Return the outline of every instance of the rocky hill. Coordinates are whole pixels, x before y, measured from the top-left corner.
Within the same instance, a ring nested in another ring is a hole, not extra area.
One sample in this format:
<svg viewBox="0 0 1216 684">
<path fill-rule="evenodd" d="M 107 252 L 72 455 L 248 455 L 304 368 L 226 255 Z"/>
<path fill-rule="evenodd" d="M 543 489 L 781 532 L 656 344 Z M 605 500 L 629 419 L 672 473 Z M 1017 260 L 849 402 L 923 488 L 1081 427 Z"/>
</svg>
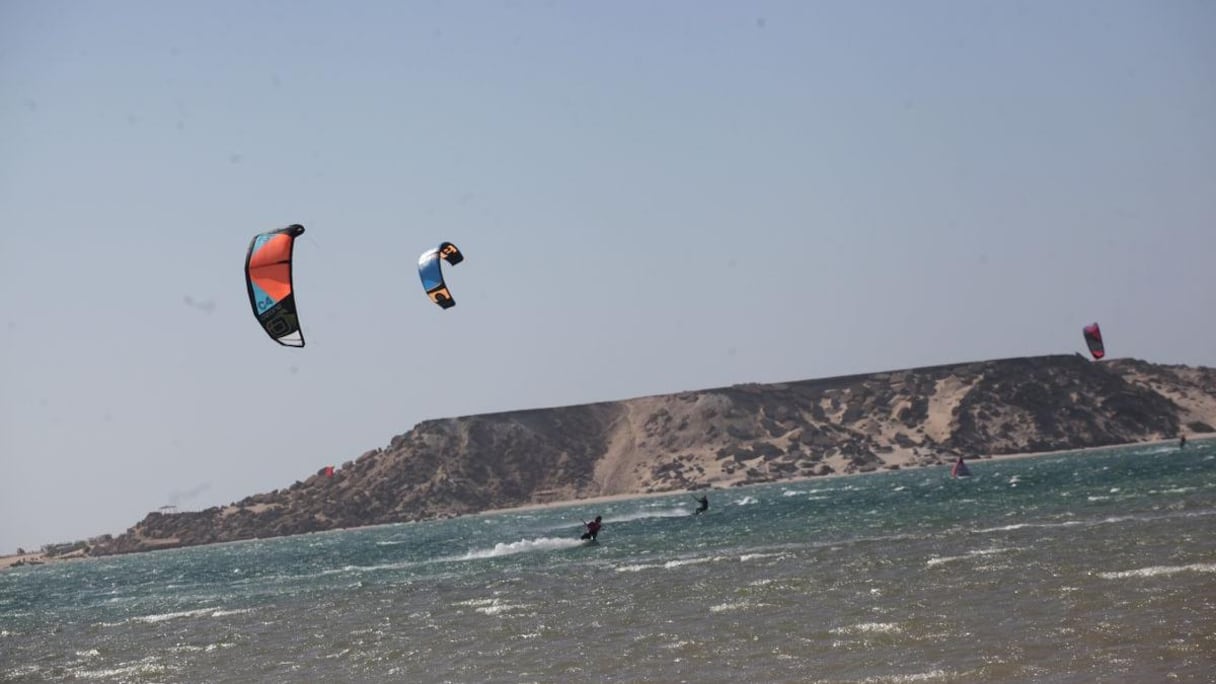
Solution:
<svg viewBox="0 0 1216 684">
<path fill-rule="evenodd" d="M 1216 369 L 1158 365 L 1132 359 L 1094 363 L 1077 355 L 1009 359 L 765 385 L 743 385 L 610 402 L 425 421 L 381 448 L 281 490 L 255 495 L 227 506 L 185 513 L 152 513 L 121 536 L 92 539 L 92 556 L 466 514 L 485 510 L 606 495 L 634 494 L 758 483 L 784 479 L 936 465 L 956 458 L 1094 447 L 1212 432 L 1216 421 Z"/>
</svg>

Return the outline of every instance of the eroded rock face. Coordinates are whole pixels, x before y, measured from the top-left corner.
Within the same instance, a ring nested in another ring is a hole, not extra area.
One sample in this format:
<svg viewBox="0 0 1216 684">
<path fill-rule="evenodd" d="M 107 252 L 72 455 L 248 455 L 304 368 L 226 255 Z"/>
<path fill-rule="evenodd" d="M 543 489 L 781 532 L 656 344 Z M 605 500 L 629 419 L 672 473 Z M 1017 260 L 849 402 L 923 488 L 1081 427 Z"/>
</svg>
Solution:
<svg viewBox="0 0 1216 684">
<path fill-rule="evenodd" d="M 1181 429 L 1203 433 L 1216 423 L 1216 369 L 1158 365 L 1132 359 L 1096 363 L 1071 355 L 1010 359 L 765 385 L 744 385 L 613 402 L 426 421 L 336 469 L 331 478 L 321 471 L 284 489 L 255 495 L 227 506 L 186 513 L 152 513 L 124 534 L 94 542 L 89 553 L 102 555 L 450 516 L 498 508 L 603 495 L 674 491 L 775 481 L 783 479 L 943 464 L 959 455 L 974 456 L 1092 447 L 1172 437 Z"/>
</svg>

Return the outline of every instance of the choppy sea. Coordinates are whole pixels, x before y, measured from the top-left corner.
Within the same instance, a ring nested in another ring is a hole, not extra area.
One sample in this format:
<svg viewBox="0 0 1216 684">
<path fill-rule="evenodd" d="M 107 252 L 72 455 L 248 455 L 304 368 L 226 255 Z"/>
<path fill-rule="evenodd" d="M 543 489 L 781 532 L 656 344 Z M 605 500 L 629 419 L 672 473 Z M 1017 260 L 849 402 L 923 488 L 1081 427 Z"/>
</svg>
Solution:
<svg viewBox="0 0 1216 684">
<path fill-rule="evenodd" d="M 971 463 L 972 478 L 951 480 L 948 466 L 711 491 L 709 513 L 692 516 L 696 503 L 688 494 L 492 514 L 19 568 L 0 572 L 0 681 L 199 682 L 893 682 L 1216 682 L 1216 441 L 1158 445 Z M 597 546 L 580 542 L 581 520 L 600 514 L 606 521 Z"/>
</svg>

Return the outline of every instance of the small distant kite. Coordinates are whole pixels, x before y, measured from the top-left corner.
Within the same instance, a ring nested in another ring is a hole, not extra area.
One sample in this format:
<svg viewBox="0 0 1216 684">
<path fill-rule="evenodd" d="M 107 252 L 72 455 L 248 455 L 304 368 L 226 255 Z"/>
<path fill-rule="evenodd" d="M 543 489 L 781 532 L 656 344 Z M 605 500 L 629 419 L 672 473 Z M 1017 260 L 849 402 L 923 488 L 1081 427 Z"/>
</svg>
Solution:
<svg viewBox="0 0 1216 684">
<path fill-rule="evenodd" d="M 1104 346 L 1100 329 L 1098 323 L 1095 322 L 1082 328 L 1085 341 L 1091 354 L 1095 360 L 1101 360 L 1105 355 Z"/>
<path fill-rule="evenodd" d="M 245 273 L 247 288 L 254 315 L 269 336 L 283 346 L 304 347 L 305 343 L 299 323 L 293 289 L 292 272 L 292 258 L 295 239 L 305 231 L 303 226 L 294 224 L 285 228 L 256 235 L 251 241 L 245 264 Z"/>
<path fill-rule="evenodd" d="M 442 242 L 437 248 L 429 250 L 420 256 L 418 268 L 423 288 L 432 301 L 444 309 L 452 308 L 455 303 L 445 282 L 441 265 L 441 260 L 446 260 L 452 267 L 462 262 L 464 257 L 454 244 L 447 242 Z"/>
</svg>

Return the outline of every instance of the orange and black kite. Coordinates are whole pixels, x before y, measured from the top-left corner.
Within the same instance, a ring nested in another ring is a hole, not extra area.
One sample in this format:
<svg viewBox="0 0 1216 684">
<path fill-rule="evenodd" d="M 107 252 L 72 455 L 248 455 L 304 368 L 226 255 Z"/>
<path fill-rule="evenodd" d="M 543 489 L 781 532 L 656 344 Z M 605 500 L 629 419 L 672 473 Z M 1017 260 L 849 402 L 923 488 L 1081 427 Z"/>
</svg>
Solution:
<svg viewBox="0 0 1216 684">
<path fill-rule="evenodd" d="M 245 264 L 245 273 L 248 292 L 254 315 L 268 335 L 282 346 L 301 347 L 305 345 L 298 318 L 292 279 L 292 260 L 294 240 L 306 230 L 300 225 L 294 224 L 285 228 L 256 235 L 251 242 Z"/>
</svg>

